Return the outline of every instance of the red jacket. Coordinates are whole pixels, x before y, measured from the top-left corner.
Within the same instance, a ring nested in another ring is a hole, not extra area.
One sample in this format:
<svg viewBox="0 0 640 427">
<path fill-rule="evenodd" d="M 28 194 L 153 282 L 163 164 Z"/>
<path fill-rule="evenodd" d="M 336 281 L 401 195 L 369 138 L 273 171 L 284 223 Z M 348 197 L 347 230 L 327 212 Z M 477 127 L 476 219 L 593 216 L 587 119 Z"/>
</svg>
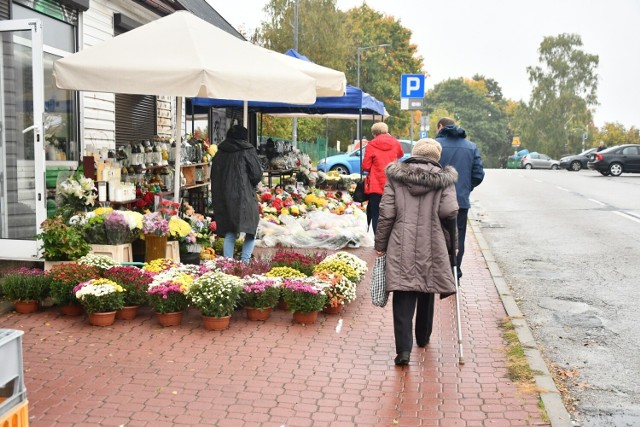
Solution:
<svg viewBox="0 0 640 427">
<path fill-rule="evenodd" d="M 385 169 L 387 165 L 404 156 L 400 142 L 395 138 L 389 134 L 382 134 L 377 136 L 366 145 L 365 155 L 363 161 L 362 170 L 368 172 L 368 176 L 365 182 L 365 194 L 383 194 L 386 181 Z"/>
</svg>

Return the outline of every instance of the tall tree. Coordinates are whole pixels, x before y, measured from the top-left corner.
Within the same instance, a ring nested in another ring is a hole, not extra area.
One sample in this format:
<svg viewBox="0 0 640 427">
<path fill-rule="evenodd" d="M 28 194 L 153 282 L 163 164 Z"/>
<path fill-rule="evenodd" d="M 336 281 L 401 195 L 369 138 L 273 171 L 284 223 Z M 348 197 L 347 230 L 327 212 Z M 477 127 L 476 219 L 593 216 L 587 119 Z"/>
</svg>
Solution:
<svg viewBox="0 0 640 427">
<path fill-rule="evenodd" d="M 588 124 L 592 122 L 592 108 L 598 105 L 597 98 L 598 77 L 596 71 L 600 57 L 585 52 L 581 49 L 583 45 L 580 35 L 567 33 L 556 36 L 549 36 L 544 38 L 538 50 L 540 65 L 527 67 L 530 82 L 534 85 L 526 113 L 531 118 L 521 123 L 521 130 L 534 145 L 553 157 L 557 157 L 564 153 L 579 149 L 576 145 L 581 143 L 581 138 L 571 138 L 571 133 L 578 129 L 585 129 Z"/>
<path fill-rule="evenodd" d="M 485 85 L 478 81 L 472 80 L 465 82 L 463 78 L 447 80 L 438 84 L 427 94 L 428 110 L 433 114 L 439 111 L 448 111 L 456 122 L 466 130 L 469 138 L 477 144 L 482 154 L 484 163 L 488 167 L 500 167 L 510 153 L 511 147 L 508 133 L 506 115 L 498 106 L 491 102 L 492 98 L 488 96 Z"/>
<path fill-rule="evenodd" d="M 423 59 L 417 55 L 417 45 L 410 43 L 412 32 L 401 25 L 400 21 L 391 16 L 387 16 L 369 7 L 363 2 L 362 6 L 347 11 L 345 24 L 349 31 L 349 38 L 350 54 L 348 58 L 346 72 L 349 80 L 353 85 L 357 80 L 357 49 L 382 44 L 390 44 L 390 46 L 371 49 L 361 50 L 360 59 L 360 88 L 383 102 L 391 117 L 387 121 L 391 133 L 399 137 L 409 136 L 410 112 L 400 110 L 400 82 L 401 74 L 414 74 L 423 73 Z"/>
</svg>

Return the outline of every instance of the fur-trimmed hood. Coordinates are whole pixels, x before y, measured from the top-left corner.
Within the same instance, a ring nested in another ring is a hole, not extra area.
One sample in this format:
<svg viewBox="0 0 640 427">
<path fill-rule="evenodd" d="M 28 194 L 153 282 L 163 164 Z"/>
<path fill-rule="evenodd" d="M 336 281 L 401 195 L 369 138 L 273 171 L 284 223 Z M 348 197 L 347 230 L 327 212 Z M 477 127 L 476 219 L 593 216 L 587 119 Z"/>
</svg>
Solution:
<svg viewBox="0 0 640 427">
<path fill-rule="evenodd" d="M 412 157 L 403 162 L 395 162 L 390 164 L 386 169 L 387 178 L 407 187 L 408 190 L 414 197 L 435 190 L 440 190 L 453 185 L 457 182 L 458 174 L 454 167 L 448 166 L 443 169 L 438 163 L 425 158 Z"/>
</svg>

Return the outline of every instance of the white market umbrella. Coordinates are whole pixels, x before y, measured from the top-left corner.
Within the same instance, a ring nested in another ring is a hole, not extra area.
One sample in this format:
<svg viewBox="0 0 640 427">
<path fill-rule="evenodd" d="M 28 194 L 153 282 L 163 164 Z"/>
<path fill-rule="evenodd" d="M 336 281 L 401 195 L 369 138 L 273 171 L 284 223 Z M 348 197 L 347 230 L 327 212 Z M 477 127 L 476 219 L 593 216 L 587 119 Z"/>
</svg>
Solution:
<svg viewBox="0 0 640 427">
<path fill-rule="evenodd" d="M 269 50 L 269 52 L 276 56 L 288 66 L 300 71 L 316 80 L 316 97 L 328 97 L 343 96 L 347 90 L 347 81 L 344 72 L 336 70 L 308 61 L 301 60 L 297 58 Z"/>
<path fill-rule="evenodd" d="M 97 45 L 60 59 L 54 62 L 53 75 L 56 87 L 61 89 L 132 94 L 178 96 L 178 120 L 176 140 L 176 181 L 174 199 L 179 201 L 181 123 L 182 97 L 203 97 L 229 99 L 240 99 L 245 101 L 245 126 L 247 111 L 247 101 L 266 101 L 311 104 L 316 100 L 316 79 L 289 66 L 265 49 L 233 36 L 186 11 L 180 11 L 149 23 Z"/>
</svg>

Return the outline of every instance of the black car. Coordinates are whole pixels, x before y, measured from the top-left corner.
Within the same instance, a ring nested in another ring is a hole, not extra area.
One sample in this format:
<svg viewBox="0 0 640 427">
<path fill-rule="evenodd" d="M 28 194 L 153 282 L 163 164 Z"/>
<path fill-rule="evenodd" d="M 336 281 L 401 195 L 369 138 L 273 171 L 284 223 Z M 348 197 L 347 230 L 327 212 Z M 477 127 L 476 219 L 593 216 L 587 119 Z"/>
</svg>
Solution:
<svg viewBox="0 0 640 427">
<path fill-rule="evenodd" d="M 593 160 L 588 161 L 588 168 L 599 172 L 605 176 L 618 176 L 624 173 L 640 173 L 640 144 L 626 144 L 609 148 L 595 153 Z"/>
<path fill-rule="evenodd" d="M 583 151 L 583 152 L 579 154 L 565 156 L 560 159 L 559 167 L 571 171 L 578 171 L 584 168 L 585 169 L 587 168 L 587 164 L 590 159 L 595 153 L 597 149 L 596 147 Z"/>
</svg>

